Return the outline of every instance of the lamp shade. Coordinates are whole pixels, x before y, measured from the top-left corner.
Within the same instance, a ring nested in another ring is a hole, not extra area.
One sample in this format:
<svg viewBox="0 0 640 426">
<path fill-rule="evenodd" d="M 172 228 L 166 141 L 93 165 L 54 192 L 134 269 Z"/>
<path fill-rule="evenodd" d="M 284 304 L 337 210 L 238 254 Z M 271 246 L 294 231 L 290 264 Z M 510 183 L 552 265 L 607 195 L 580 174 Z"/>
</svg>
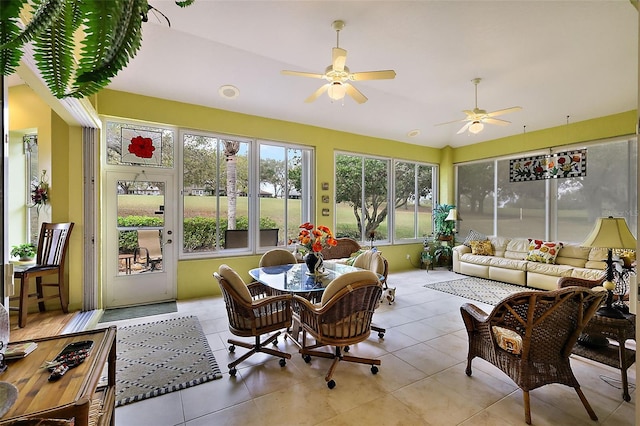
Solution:
<svg viewBox="0 0 640 426">
<path fill-rule="evenodd" d="M 607 218 L 599 218 L 596 223 L 594 228 L 590 234 L 581 245 L 585 247 L 594 247 L 616 249 L 636 249 L 636 240 L 630 231 L 624 218 L 615 218 L 611 216 Z"/>
<path fill-rule="evenodd" d="M 458 220 L 457 211 L 456 209 L 450 209 L 446 218 L 445 217 L 445 221 L 454 221 Z"/>
</svg>

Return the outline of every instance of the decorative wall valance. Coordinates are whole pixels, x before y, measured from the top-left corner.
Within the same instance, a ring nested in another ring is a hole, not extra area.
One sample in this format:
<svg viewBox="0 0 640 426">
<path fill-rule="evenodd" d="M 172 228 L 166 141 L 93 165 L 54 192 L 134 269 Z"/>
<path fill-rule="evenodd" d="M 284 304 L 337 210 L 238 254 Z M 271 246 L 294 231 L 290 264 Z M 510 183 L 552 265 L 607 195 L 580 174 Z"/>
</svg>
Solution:
<svg viewBox="0 0 640 426">
<path fill-rule="evenodd" d="M 581 177 L 587 175 L 586 165 L 587 159 L 587 149 L 568 151 L 545 155 L 534 156 L 510 160 L 510 182 L 517 182 L 541 180 L 545 179 Z"/>
</svg>

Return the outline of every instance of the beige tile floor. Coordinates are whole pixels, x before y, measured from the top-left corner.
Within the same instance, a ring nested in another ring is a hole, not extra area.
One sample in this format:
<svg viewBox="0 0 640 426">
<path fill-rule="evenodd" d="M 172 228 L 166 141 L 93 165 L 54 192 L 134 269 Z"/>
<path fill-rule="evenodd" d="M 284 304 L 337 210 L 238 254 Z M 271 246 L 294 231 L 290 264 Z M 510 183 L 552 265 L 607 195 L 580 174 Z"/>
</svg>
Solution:
<svg viewBox="0 0 640 426">
<path fill-rule="evenodd" d="M 330 360 L 313 358 L 310 364 L 304 363 L 292 341 L 280 339 L 278 346 L 294 355 L 284 368 L 279 367 L 278 359 L 259 354 L 240 364 L 236 378 L 229 376 L 227 364 L 233 357 L 228 353 L 226 341 L 230 336 L 224 304 L 221 298 L 179 301 L 177 313 L 161 316 L 195 315 L 199 318 L 224 377 L 198 386 L 117 408 L 116 426 L 289 425 L 524 425 L 522 393 L 505 374 L 481 359 L 473 360 L 473 377 L 465 376 L 467 341 L 459 309 L 465 299 L 421 287 L 428 282 L 461 278 L 456 274 L 443 270 L 429 271 L 415 270 L 390 275 L 389 284 L 398 288 L 395 305 L 380 305 L 373 322 L 388 328 L 383 340 L 373 333 L 368 341 L 353 346 L 352 353 L 378 357 L 382 362 L 379 373 L 372 376 L 368 366 L 341 362 L 334 376 L 337 386 L 332 390 L 327 389 L 324 379 Z M 572 366 L 586 396 L 599 418 L 598 422 L 591 421 L 573 389 L 559 385 L 548 385 L 531 392 L 533 425 L 634 425 L 635 395 L 633 388 L 630 403 L 624 402 L 621 396 L 619 371 L 581 358 L 573 357 Z M 114 323 L 120 325 L 162 319 L 158 316 Z M 631 384 L 635 385 L 635 365 L 628 370 Z M 471 301 L 488 312 L 491 306 Z M 245 353 L 239 347 L 236 354 Z"/>
</svg>

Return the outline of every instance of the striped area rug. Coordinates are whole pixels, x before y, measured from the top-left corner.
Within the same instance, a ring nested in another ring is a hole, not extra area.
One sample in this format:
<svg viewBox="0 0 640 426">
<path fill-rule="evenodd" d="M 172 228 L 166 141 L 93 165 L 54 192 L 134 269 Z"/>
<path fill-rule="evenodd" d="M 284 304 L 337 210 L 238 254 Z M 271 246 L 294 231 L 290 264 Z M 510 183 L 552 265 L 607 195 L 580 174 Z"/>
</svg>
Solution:
<svg viewBox="0 0 640 426">
<path fill-rule="evenodd" d="M 517 292 L 535 290 L 535 289 L 505 283 L 491 280 L 473 277 L 470 277 L 462 279 L 425 284 L 424 287 L 439 291 L 474 300 L 491 305 L 496 305 L 505 297 Z"/>
<path fill-rule="evenodd" d="M 223 377 L 196 316 L 187 316 L 143 324 L 121 327 L 117 331 L 116 407 L 186 388 Z"/>
</svg>

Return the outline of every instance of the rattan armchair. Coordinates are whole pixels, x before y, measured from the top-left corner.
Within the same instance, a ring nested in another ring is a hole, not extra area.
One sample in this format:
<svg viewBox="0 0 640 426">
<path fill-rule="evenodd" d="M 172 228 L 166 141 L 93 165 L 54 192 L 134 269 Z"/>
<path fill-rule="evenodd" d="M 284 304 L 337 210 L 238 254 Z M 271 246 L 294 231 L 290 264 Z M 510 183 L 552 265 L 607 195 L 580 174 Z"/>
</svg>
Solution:
<svg viewBox="0 0 640 426">
<path fill-rule="evenodd" d="M 281 367 L 286 366 L 286 359 L 290 359 L 292 355 L 264 346 L 270 343 L 277 344 L 277 338 L 283 329 L 290 327 L 292 322 L 291 295 L 273 295 L 270 288 L 258 282 L 253 282 L 247 285 L 237 273 L 224 263 L 214 275 L 220 286 L 227 310 L 229 325 L 229 329 L 234 335 L 242 337 L 255 337 L 255 344 L 232 339 L 228 339 L 229 351 L 233 353 L 236 345 L 249 349 L 249 351 L 228 365 L 230 375 L 235 376 L 237 371 L 236 366 L 254 354 L 260 352 L 281 358 L 279 362 Z M 273 333 L 262 342 L 260 338 L 262 334 Z"/>
<path fill-rule="evenodd" d="M 513 380 L 523 391 L 525 418 L 527 424 L 531 424 L 529 391 L 547 384 L 556 383 L 574 388 L 592 420 L 598 419 L 580 388 L 579 384 L 572 371 L 569 359 L 572 349 L 581 331 L 604 299 L 606 294 L 581 287 L 569 287 L 563 289 L 548 291 L 527 291 L 516 293 L 504 299 L 488 314 L 472 304 L 467 303 L 461 306 L 461 313 L 468 333 L 469 347 L 466 374 L 470 377 L 472 373 L 471 362 L 475 357 L 479 357 L 499 368 Z"/>
<path fill-rule="evenodd" d="M 263 254 L 260 260 L 259 265 L 260 267 L 279 266 L 279 265 L 296 264 L 297 260 L 294 254 L 289 251 L 285 249 L 280 248 L 276 248 L 268 251 Z"/>
<path fill-rule="evenodd" d="M 388 288 L 387 282 L 388 272 L 388 262 L 378 250 L 367 250 L 356 257 L 352 266 L 363 269 L 367 269 L 377 274 L 384 290 Z M 386 329 L 373 324 L 372 325 L 372 330 L 378 333 L 378 337 L 382 339 L 386 333 Z"/>
<path fill-rule="evenodd" d="M 371 365 L 371 373 L 376 374 L 381 360 L 346 355 L 349 346 L 366 340 L 370 334 L 372 317 L 376 306 L 379 302 L 382 291 L 381 285 L 375 273 L 368 271 L 357 271 L 342 275 L 331 282 L 324 291 L 320 304 L 316 305 L 302 297 L 294 295 L 294 308 L 299 316 L 303 332 L 301 354 L 306 363 L 310 363 L 312 356 L 334 359 L 325 377 L 329 389 L 333 389 L 336 384 L 332 377 L 339 361 L 353 362 Z M 330 352 L 315 350 L 324 346 L 334 346 L 334 351 Z M 307 333 L 315 339 L 315 345 L 307 345 Z"/>
</svg>

